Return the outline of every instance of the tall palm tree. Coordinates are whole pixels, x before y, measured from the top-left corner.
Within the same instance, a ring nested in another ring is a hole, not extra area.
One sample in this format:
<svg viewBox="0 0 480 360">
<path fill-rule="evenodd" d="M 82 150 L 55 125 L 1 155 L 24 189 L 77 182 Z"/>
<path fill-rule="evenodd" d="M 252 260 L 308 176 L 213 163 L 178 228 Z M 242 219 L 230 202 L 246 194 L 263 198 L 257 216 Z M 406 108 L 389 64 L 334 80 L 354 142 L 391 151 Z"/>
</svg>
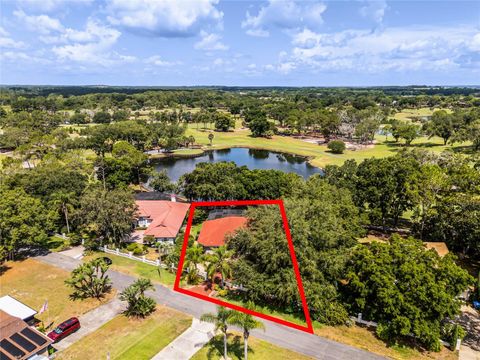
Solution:
<svg viewBox="0 0 480 360">
<path fill-rule="evenodd" d="M 233 255 L 233 251 L 226 250 L 226 246 L 220 246 L 214 250 L 213 254 L 209 255 L 206 260 L 208 263 L 207 269 L 207 273 L 213 283 L 217 273 L 221 273 L 221 286 L 223 289 L 225 279 L 232 276 L 232 269 L 230 265 L 230 259 Z"/>
<path fill-rule="evenodd" d="M 69 212 L 73 210 L 73 206 L 72 203 L 75 198 L 75 194 L 72 192 L 57 191 L 59 192 L 54 193 L 52 197 L 52 201 L 55 207 L 56 205 L 63 214 L 67 229 L 67 233 L 70 233 Z"/>
<path fill-rule="evenodd" d="M 215 331 L 219 330 L 223 333 L 224 347 L 224 359 L 227 359 L 227 336 L 228 326 L 230 323 L 230 319 L 232 315 L 232 311 L 220 306 L 217 309 L 217 314 L 207 313 L 202 315 L 200 318 L 201 321 L 212 323 L 215 325 Z"/>
<path fill-rule="evenodd" d="M 189 268 L 190 263 L 196 270 L 197 268 L 199 263 L 201 263 L 203 259 L 203 247 L 197 243 L 194 243 L 193 246 L 189 247 L 186 252 L 186 264 Z"/>
<path fill-rule="evenodd" d="M 254 329 L 259 328 L 265 330 L 265 325 L 261 322 L 256 320 L 252 315 L 241 312 L 232 312 L 232 313 L 229 319 L 230 324 L 235 325 L 243 329 L 244 345 L 244 359 L 247 360 L 248 358 L 248 339 L 250 335 L 250 331 Z M 254 304 L 250 301 L 245 305 L 249 309 L 254 309 Z"/>
<path fill-rule="evenodd" d="M 186 261 L 185 265 L 188 269 L 188 273 L 187 280 L 189 283 L 196 282 L 198 278 L 198 264 L 202 262 L 204 257 L 203 251 L 203 247 L 196 243 L 187 249 L 186 254 Z"/>
</svg>

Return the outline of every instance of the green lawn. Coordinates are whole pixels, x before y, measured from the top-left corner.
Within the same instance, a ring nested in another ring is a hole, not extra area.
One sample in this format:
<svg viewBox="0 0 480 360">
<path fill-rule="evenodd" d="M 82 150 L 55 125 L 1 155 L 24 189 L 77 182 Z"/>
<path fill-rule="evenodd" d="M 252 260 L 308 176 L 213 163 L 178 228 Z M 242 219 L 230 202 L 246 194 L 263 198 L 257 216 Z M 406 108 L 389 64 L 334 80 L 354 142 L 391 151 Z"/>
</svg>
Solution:
<svg viewBox="0 0 480 360">
<path fill-rule="evenodd" d="M 378 338 L 372 330 L 357 326 L 327 326 L 318 324 L 314 324 L 315 334 L 338 342 L 346 344 L 393 359 L 404 360 L 426 360 L 430 359 L 441 360 L 454 360 L 458 359 L 458 352 L 454 352 L 443 346 L 440 352 L 433 352 L 423 351 L 407 345 L 389 345 Z"/>
<path fill-rule="evenodd" d="M 417 109 L 404 109 L 400 112 L 396 113 L 393 117 L 398 120 L 405 121 L 410 121 L 417 118 L 425 116 L 431 116 L 435 110 L 444 110 L 449 113 L 453 112 L 449 109 L 443 109 L 433 108 L 435 109 L 427 108 L 421 108 Z"/>
<path fill-rule="evenodd" d="M 65 250 L 69 245 L 69 241 L 60 237 L 53 235 L 55 236 L 50 236 L 49 241 L 48 239 L 47 245 L 48 249 L 53 252 L 57 252 Z"/>
<path fill-rule="evenodd" d="M 205 152 L 201 149 L 197 149 L 193 148 L 195 149 L 182 149 L 174 150 L 173 153 L 167 155 L 161 152 L 153 154 L 150 155 L 150 158 L 164 158 L 170 156 L 183 157 L 181 156 L 188 157 L 194 156 L 196 155 L 200 155 L 204 153 Z"/>
<path fill-rule="evenodd" d="M 341 165 L 345 160 L 352 159 L 359 161 L 372 157 L 384 157 L 396 154 L 401 149 L 404 147 L 403 140 L 396 144 L 392 138 L 381 135 L 375 136 L 376 144 L 359 150 L 348 150 L 343 154 L 333 154 L 329 152 L 326 145 L 319 145 L 310 143 L 290 137 L 284 136 L 273 136 L 271 139 L 251 137 L 249 129 L 238 129 L 234 132 L 214 132 L 214 137 L 212 146 L 209 145 L 208 135 L 210 131 L 197 130 L 193 124 L 187 130 L 187 135 L 193 135 L 197 143 L 204 145 L 204 149 L 220 149 L 234 147 L 239 147 L 256 148 L 274 151 L 290 153 L 306 156 L 311 158 L 310 163 L 315 166 L 320 167 L 324 167 L 330 164 Z M 436 137 L 429 139 L 426 137 L 421 137 L 413 141 L 410 148 L 421 148 L 439 152 L 448 149 L 452 149 L 455 151 L 462 151 L 467 144 L 457 144 L 444 146 L 442 139 Z"/>
<path fill-rule="evenodd" d="M 302 360 L 311 359 L 310 357 L 285 349 L 264 341 L 257 339 L 253 337 L 249 337 L 248 343 L 249 350 L 248 359 L 253 360 L 269 360 L 273 359 L 278 360 Z M 220 335 L 215 337 L 191 358 L 193 360 L 200 360 L 223 359 L 223 336 Z M 243 359 L 244 350 L 243 338 L 240 334 L 236 333 L 234 334 L 229 334 L 228 343 L 228 355 L 232 360 Z"/>
<path fill-rule="evenodd" d="M 100 252 L 87 256 L 82 260 L 87 261 L 100 256 L 106 256 L 112 259 L 113 264 L 109 267 L 113 270 L 137 277 L 142 277 L 150 279 L 153 282 L 173 287 L 176 274 L 163 269 L 161 271 L 159 276 L 158 267 L 134 260 L 111 254 Z"/>
<path fill-rule="evenodd" d="M 69 272 L 47 264 L 29 258 L 23 261 L 6 262 L 0 270 L 0 296 L 9 295 L 38 311 L 46 300 L 48 300 L 48 311 L 36 315 L 37 319 L 44 321 L 44 325 L 47 326 L 51 323 L 56 324 L 73 316 L 79 316 L 112 299 L 115 294 L 114 290 L 100 301 L 95 299 L 75 300 L 71 300 L 69 296 L 72 292 L 71 288 L 67 287 L 64 282 L 70 276 Z"/>
<path fill-rule="evenodd" d="M 157 306 L 157 310 L 151 315 L 144 319 L 128 318 L 123 315 L 118 316 L 113 319 L 94 332 L 86 336 L 68 348 L 57 355 L 57 359 L 106 359 L 109 352 L 111 360 L 128 360 L 132 359 L 141 360 L 151 359 L 156 354 L 188 328 L 191 324 L 191 317 L 172 309 L 161 306 Z"/>
</svg>

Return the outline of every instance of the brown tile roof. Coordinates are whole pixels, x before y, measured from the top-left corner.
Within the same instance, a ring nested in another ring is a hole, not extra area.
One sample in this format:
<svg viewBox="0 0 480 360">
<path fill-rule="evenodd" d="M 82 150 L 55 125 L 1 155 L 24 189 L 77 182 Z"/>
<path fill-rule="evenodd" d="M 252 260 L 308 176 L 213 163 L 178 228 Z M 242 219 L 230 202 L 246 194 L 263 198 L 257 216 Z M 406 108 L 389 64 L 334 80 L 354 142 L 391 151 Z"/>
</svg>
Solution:
<svg viewBox="0 0 480 360">
<path fill-rule="evenodd" d="M 159 200 L 137 200 L 136 203 L 138 207 L 137 215 L 148 218 L 152 221 L 143 235 L 151 235 L 157 238 L 171 238 L 176 237 L 182 225 L 190 205 L 191 204 Z"/>
</svg>

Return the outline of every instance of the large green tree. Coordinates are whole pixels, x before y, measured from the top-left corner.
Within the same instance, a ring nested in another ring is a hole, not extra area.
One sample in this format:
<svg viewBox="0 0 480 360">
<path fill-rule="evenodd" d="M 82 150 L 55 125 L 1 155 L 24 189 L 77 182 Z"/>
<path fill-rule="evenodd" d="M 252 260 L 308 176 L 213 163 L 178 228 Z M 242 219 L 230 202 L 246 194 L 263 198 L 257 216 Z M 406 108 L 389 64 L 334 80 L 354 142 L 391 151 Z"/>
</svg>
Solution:
<svg viewBox="0 0 480 360">
<path fill-rule="evenodd" d="M 362 220 L 348 190 L 335 188 L 319 176 L 313 176 L 307 182 L 301 197 L 284 200 L 297 258 L 301 266 L 302 279 L 313 318 L 322 322 L 332 324 L 344 323 L 347 319 L 347 314 L 341 303 L 336 289 L 343 270 L 346 250 L 356 243 L 356 238 L 363 235 Z M 233 278 L 244 285 L 248 290 L 245 294 L 246 298 L 260 304 L 274 305 L 303 317 L 297 286 L 282 220 L 278 208 L 274 206 L 262 206 L 257 208 L 252 208 L 246 213 L 249 220 L 247 229 L 238 231 L 227 243 L 227 247 L 235 251 L 235 260 L 233 264 Z"/>
<path fill-rule="evenodd" d="M 372 222 L 381 225 L 385 228 L 390 220 L 393 220 L 393 225 L 396 226 L 401 215 L 407 210 L 412 208 L 412 193 L 407 192 L 407 186 L 410 180 L 418 170 L 419 166 L 418 162 L 410 157 L 400 155 L 392 157 L 378 159 L 374 158 L 367 159 L 360 163 L 356 172 L 355 195 L 355 200 L 360 207 L 368 214 Z"/>
<path fill-rule="evenodd" d="M 412 238 L 404 239 L 395 234 L 388 243 L 373 242 L 369 245 L 358 245 L 351 253 L 345 271 L 346 284 L 341 289 L 350 312 L 356 314 L 361 312 L 364 318 L 378 322 L 377 334 L 383 339 L 394 342 L 400 338 L 412 334 L 429 350 L 440 351 L 441 322 L 447 318 L 454 318 L 459 312 L 461 303 L 456 297 L 474 281 L 467 272 L 456 265 L 453 256 L 449 255 L 442 258 L 433 250 L 427 251 L 421 242 Z"/>
<path fill-rule="evenodd" d="M 39 199 L 29 196 L 22 188 L 17 188 L 10 190 L 0 185 L 0 263 L 8 258 L 13 260 L 19 250 L 25 247 L 45 245 L 48 238 L 48 232 L 52 227 L 47 211 Z"/>
<path fill-rule="evenodd" d="M 132 226 L 135 216 L 136 208 L 132 194 L 128 190 L 117 189 L 109 191 L 96 187 L 86 191 L 80 200 L 80 208 L 76 215 L 76 220 L 83 231 L 86 234 L 98 245 L 113 243 L 119 247 L 120 242 L 127 239 L 132 230 Z"/>
</svg>

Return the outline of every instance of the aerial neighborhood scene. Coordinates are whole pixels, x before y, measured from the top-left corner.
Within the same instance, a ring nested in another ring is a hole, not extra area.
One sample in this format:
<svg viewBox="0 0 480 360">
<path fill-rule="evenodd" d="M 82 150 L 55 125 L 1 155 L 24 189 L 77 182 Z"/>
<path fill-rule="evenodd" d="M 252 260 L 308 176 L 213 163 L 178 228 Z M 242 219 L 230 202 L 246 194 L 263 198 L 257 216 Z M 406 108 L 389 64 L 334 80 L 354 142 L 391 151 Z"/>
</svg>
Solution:
<svg viewBox="0 0 480 360">
<path fill-rule="evenodd" d="M 209 359 L 294 360 L 318 359 L 331 360 L 480 360 L 480 5 L 479 1 L 309 0 L 0 0 L 0 360 L 205 360 Z"/>
</svg>

